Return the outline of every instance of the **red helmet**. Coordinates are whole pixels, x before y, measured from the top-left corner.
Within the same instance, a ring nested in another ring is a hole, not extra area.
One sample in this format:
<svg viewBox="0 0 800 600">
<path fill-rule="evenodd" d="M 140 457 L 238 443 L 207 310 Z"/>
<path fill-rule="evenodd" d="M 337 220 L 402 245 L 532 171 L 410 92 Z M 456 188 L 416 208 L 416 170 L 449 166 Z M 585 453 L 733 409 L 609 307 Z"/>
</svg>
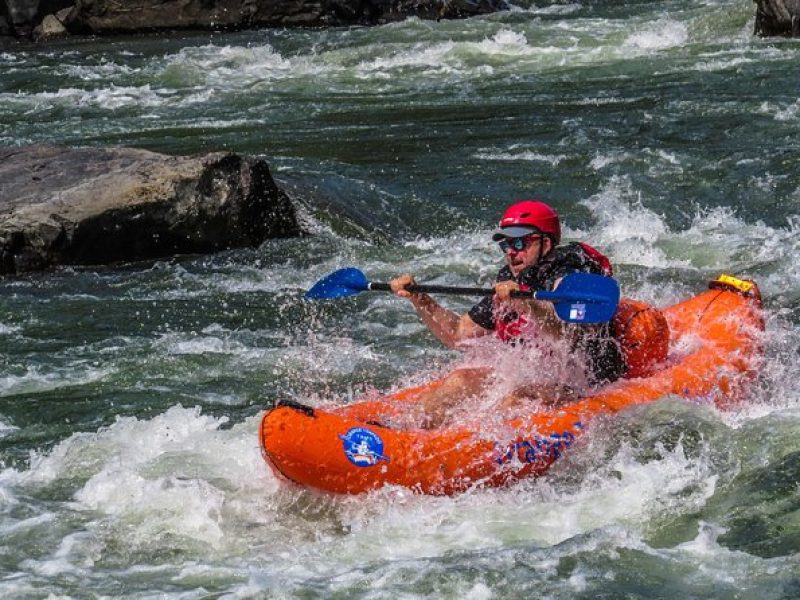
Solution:
<svg viewBox="0 0 800 600">
<path fill-rule="evenodd" d="M 551 237 L 555 245 L 560 244 L 561 234 L 559 217 L 555 210 L 547 204 L 536 200 L 523 200 L 513 204 L 506 209 L 499 223 L 499 228 L 493 233 L 493 240 L 498 241 L 505 237 L 522 237 L 531 233 L 543 233 Z"/>
</svg>

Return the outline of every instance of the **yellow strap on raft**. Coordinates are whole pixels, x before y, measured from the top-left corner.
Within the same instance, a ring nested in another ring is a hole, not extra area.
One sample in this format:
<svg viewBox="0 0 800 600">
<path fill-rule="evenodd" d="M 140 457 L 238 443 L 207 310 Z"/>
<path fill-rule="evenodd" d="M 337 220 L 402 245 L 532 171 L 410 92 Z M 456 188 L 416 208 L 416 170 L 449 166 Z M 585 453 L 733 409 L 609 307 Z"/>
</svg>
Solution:
<svg viewBox="0 0 800 600">
<path fill-rule="evenodd" d="M 720 274 L 717 278 L 709 283 L 709 289 L 723 289 L 732 291 L 747 296 L 751 296 L 755 286 L 754 282 L 740 279 L 731 275 L 725 274 Z"/>
</svg>

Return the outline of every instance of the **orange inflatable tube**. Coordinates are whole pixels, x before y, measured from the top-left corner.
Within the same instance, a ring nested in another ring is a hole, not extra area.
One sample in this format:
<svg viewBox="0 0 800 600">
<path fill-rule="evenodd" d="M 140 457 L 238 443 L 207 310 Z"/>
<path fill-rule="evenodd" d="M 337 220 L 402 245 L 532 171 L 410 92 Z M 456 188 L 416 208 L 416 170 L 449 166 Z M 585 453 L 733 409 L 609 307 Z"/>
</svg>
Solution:
<svg viewBox="0 0 800 600">
<path fill-rule="evenodd" d="M 754 283 L 724 275 L 710 284 L 710 291 L 650 315 L 647 306 L 633 302 L 626 308 L 622 302 L 617 321 L 631 325 L 634 312 L 643 315 L 638 326 L 644 333 L 627 332 L 641 343 L 628 346 L 621 340 L 624 353 L 639 362 L 629 367 L 629 376 L 573 403 L 508 421 L 493 429 L 462 426 L 431 430 L 405 430 L 383 427 L 380 420 L 402 411 L 404 402 L 413 402 L 419 393 L 439 384 L 438 380 L 420 387 L 400 391 L 381 400 L 353 404 L 329 411 L 285 401 L 264 413 L 259 432 L 265 460 L 280 477 L 300 485 L 337 493 L 357 494 L 389 485 L 400 485 L 424 494 L 452 495 L 480 485 L 498 486 L 543 473 L 586 431 L 595 417 L 612 414 L 634 405 L 648 403 L 668 395 L 677 395 L 696 402 L 712 402 L 723 409 L 742 398 L 756 371 L 761 351 L 760 340 L 763 329 L 759 292 Z M 664 357 L 670 337 L 673 342 L 669 356 Z"/>
<path fill-rule="evenodd" d="M 612 330 L 615 338 L 619 342 L 626 365 L 625 378 L 635 378 L 649 376 L 667 359 L 670 340 L 670 329 L 666 318 L 662 311 L 643 302 L 622 298 L 612 322 Z"/>
</svg>

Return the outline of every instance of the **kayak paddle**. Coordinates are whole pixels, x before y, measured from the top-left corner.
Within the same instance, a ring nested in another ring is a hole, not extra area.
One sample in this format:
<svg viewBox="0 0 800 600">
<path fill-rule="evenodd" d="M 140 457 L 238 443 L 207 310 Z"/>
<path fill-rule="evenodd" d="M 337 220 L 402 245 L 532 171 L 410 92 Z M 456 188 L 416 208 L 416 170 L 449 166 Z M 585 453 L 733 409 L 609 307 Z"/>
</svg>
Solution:
<svg viewBox="0 0 800 600">
<path fill-rule="evenodd" d="M 612 318 L 616 311 L 620 296 L 618 283 L 611 277 L 585 273 L 572 273 L 563 277 L 557 289 L 553 291 L 540 290 L 532 292 L 515 291 L 511 295 L 515 298 L 531 298 L 553 302 L 557 314 L 564 322 L 590 324 L 607 322 Z M 307 291 L 303 298 L 311 300 L 330 299 L 351 296 L 364 291 L 392 291 L 389 283 L 370 282 L 360 270 L 352 267 L 338 270 L 322 278 Z M 493 295 L 495 290 L 482 288 L 436 285 L 424 285 L 416 284 L 405 287 L 410 292 L 463 295 Z"/>
</svg>

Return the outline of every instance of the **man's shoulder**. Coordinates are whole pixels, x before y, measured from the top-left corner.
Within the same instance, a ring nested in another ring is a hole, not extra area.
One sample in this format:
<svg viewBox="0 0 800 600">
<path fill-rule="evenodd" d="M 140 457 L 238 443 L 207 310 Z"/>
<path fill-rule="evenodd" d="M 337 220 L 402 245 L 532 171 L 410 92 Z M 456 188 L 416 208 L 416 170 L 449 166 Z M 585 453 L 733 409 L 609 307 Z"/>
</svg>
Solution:
<svg viewBox="0 0 800 600">
<path fill-rule="evenodd" d="M 571 242 L 555 247 L 542 262 L 537 270 L 538 286 L 547 289 L 552 289 L 556 281 L 569 273 L 580 272 L 599 274 L 605 274 L 608 269 L 610 273 L 610 262 L 607 269 L 604 263 L 608 262 L 602 254 L 597 253 L 604 258 L 602 262 L 586 249 L 585 245 L 579 242 Z"/>
<path fill-rule="evenodd" d="M 567 264 L 580 265 L 588 260 L 592 260 L 582 244 L 578 242 L 569 242 L 569 243 L 557 246 L 543 259 L 542 263 L 549 263 L 553 265 Z"/>
</svg>

